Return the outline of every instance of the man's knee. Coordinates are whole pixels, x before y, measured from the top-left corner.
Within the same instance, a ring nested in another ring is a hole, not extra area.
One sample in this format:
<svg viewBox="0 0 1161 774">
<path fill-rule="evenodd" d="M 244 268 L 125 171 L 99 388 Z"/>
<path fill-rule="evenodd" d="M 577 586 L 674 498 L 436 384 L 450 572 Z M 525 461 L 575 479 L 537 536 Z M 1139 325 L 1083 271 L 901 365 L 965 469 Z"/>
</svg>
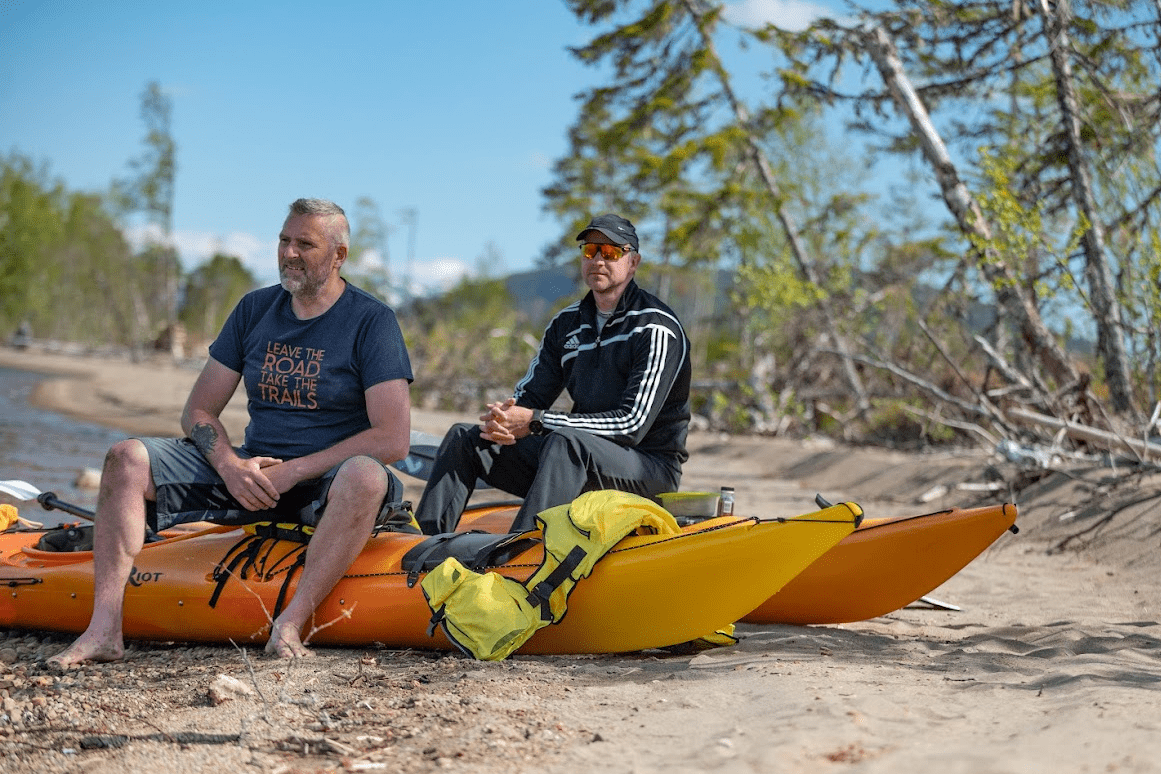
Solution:
<svg viewBox="0 0 1161 774">
<path fill-rule="evenodd" d="M 145 446 L 140 440 L 131 438 L 116 443 L 108 450 L 104 462 L 104 474 L 114 474 L 130 472 L 148 471 L 150 464 L 149 455 Z"/>
<path fill-rule="evenodd" d="M 343 493 L 371 503 L 380 503 L 389 492 L 391 481 L 391 475 L 380 462 L 368 456 L 355 456 L 343 462 L 336 474 L 332 487 Z"/>
</svg>

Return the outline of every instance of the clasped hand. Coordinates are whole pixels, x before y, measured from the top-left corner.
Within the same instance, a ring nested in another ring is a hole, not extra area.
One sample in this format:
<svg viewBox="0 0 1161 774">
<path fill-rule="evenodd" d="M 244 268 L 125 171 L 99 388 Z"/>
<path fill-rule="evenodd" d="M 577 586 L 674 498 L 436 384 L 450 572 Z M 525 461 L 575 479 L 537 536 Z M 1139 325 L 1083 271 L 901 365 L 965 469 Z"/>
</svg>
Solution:
<svg viewBox="0 0 1161 774">
<path fill-rule="evenodd" d="M 528 425 L 533 413 L 531 409 L 517 406 L 513 397 L 501 402 L 486 405 L 487 411 L 480 415 L 481 438 L 502 445 L 510 445 L 529 434 Z"/>
<path fill-rule="evenodd" d="M 237 457 L 233 463 L 218 470 L 230 494 L 249 511 L 259 511 L 273 508 L 277 503 L 281 493 L 290 489 L 296 482 L 287 478 L 290 472 L 281 459 L 261 456 L 249 458 Z"/>
</svg>

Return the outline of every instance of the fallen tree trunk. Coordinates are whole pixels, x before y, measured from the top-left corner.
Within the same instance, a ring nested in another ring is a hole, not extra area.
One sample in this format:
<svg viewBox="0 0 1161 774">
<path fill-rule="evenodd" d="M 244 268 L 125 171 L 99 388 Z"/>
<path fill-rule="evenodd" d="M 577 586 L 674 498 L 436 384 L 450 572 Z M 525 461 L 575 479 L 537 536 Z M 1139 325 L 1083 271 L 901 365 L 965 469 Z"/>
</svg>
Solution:
<svg viewBox="0 0 1161 774">
<path fill-rule="evenodd" d="M 1066 436 L 1085 441 L 1109 449 L 1118 449 L 1132 452 L 1142 459 L 1161 459 L 1161 445 L 1143 440 L 1127 438 L 1117 434 L 1021 408 L 1011 408 L 1005 413 L 1014 420 L 1047 428 L 1056 431 L 1063 430 Z"/>
</svg>

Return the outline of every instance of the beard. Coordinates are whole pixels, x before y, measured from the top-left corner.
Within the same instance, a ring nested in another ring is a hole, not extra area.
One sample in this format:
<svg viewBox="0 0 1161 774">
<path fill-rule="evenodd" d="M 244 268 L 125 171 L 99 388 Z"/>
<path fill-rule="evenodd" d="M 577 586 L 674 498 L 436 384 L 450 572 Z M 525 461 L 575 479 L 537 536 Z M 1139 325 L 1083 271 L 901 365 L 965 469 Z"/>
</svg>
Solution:
<svg viewBox="0 0 1161 774">
<path fill-rule="evenodd" d="M 293 296 L 311 297 L 316 296 L 325 283 L 326 277 L 312 275 L 308 269 L 304 269 L 300 272 L 292 273 L 285 267 L 281 267 L 280 272 L 280 285 Z"/>
</svg>

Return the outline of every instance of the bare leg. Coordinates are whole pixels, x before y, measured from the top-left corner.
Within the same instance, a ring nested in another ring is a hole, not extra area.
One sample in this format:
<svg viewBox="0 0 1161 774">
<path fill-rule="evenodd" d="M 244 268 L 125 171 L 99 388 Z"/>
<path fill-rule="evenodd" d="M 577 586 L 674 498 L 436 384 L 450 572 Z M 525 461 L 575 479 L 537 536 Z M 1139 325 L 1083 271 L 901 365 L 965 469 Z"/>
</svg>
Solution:
<svg viewBox="0 0 1161 774">
<path fill-rule="evenodd" d="M 388 485 L 387 474 L 379 463 L 367 457 L 356 457 L 345 462 L 336 475 L 330 489 L 325 512 L 310 541 L 303 572 L 290 603 L 273 623 L 265 651 L 283 658 L 301 658 L 311 655 L 301 639 L 302 629 L 316 608 L 330 592 L 365 546 Z"/>
<path fill-rule="evenodd" d="M 68 668 L 85 661 L 113 661 L 123 658 L 122 611 L 126 584 L 136 557 L 142 547 L 145 525 L 145 498 L 154 496 L 148 457 L 145 447 L 138 441 L 131 439 L 115 444 L 106 455 L 97 506 L 94 536 L 94 608 L 88 627 L 70 647 L 50 659 L 49 663 Z"/>
</svg>

